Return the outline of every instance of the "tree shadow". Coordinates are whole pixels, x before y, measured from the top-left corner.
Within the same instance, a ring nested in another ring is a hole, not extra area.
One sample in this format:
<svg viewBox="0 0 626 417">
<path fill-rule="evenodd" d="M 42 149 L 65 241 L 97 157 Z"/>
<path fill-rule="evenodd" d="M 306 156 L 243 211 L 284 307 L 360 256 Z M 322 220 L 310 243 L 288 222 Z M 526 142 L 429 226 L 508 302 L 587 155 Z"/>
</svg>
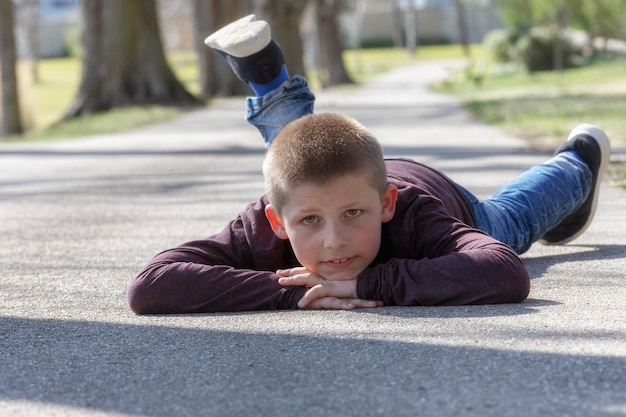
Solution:
<svg viewBox="0 0 626 417">
<path fill-rule="evenodd" d="M 500 416 L 505 415 L 545 416 L 557 415 L 610 417 L 615 406 L 621 411 L 626 401 L 626 372 L 623 358 L 616 356 L 561 354 L 516 350 L 514 346 L 504 349 L 379 339 L 370 336 L 376 333 L 376 326 L 349 329 L 335 337 L 282 333 L 263 333 L 202 329 L 203 316 L 189 317 L 189 328 L 64 320 L 0 317 L 0 402 L 13 407 L 22 407 L 23 414 L 56 406 L 156 417 L 193 415 L 250 416 L 391 415 L 395 416 L 432 415 Z M 611 336 L 617 340 L 626 338 L 621 331 Z M 153 324 L 157 319 L 139 318 Z"/>
<path fill-rule="evenodd" d="M 535 256 L 527 254 L 523 255 L 523 260 L 531 274 L 531 278 L 535 279 L 541 277 L 547 272 L 548 268 L 556 264 L 572 262 L 605 260 L 620 259 L 626 259 L 626 245 L 575 245 L 569 244 L 567 248 L 579 248 L 582 250 L 571 253 L 565 253 L 542 255 Z"/>
</svg>

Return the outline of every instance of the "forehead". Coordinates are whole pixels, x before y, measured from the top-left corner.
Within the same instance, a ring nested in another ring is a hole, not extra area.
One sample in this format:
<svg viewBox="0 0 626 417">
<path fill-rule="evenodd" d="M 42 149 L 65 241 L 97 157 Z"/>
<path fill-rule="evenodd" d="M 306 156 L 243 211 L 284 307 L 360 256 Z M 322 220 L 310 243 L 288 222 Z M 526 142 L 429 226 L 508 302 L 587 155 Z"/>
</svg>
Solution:
<svg viewBox="0 0 626 417">
<path fill-rule="evenodd" d="M 316 208 L 321 208 L 340 207 L 345 208 L 355 204 L 367 204 L 373 201 L 380 201 L 380 196 L 378 190 L 374 188 L 368 180 L 366 175 L 353 174 L 349 174 L 332 180 L 324 184 L 306 183 L 296 186 L 289 192 L 289 196 L 285 206 L 291 209 L 304 210 Z"/>
</svg>

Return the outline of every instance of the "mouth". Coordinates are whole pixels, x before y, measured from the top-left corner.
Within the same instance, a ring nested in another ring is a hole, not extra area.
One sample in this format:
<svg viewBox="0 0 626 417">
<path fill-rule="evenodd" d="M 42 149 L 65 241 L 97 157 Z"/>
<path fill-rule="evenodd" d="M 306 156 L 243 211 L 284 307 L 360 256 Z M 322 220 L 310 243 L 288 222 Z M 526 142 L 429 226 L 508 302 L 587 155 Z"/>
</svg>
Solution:
<svg viewBox="0 0 626 417">
<path fill-rule="evenodd" d="M 338 264 L 343 263 L 347 261 L 348 259 L 349 258 L 344 258 L 342 259 L 329 261 L 336 264 Z"/>
<path fill-rule="evenodd" d="M 325 262 L 325 264 L 332 268 L 344 268 L 348 266 L 353 262 L 355 258 L 353 257 L 344 257 L 346 258 L 341 258 L 331 259 Z"/>
</svg>

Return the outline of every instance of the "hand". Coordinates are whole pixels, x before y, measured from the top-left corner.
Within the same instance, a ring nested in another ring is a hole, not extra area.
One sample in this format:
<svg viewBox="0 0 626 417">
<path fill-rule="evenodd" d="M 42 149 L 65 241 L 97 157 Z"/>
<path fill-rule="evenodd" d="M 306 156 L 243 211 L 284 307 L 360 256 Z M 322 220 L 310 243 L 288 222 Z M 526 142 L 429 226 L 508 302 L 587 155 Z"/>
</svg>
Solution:
<svg viewBox="0 0 626 417">
<path fill-rule="evenodd" d="M 298 307 L 302 309 L 337 309 L 350 310 L 356 308 L 370 308 L 383 306 L 383 302 L 377 301 L 365 300 L 359 299 L 356 293 L 356 279 L 352 280 L 338 281 L 329 281 L 318 275 L 314 274 L 302 267 L 298 267 L 286 270 L 280 270 L 275 273 L 281 277 L 278 281 L 280 285 L 287 286 L 304 286 L 310 288 L 298 302 Z"/>
</svg>

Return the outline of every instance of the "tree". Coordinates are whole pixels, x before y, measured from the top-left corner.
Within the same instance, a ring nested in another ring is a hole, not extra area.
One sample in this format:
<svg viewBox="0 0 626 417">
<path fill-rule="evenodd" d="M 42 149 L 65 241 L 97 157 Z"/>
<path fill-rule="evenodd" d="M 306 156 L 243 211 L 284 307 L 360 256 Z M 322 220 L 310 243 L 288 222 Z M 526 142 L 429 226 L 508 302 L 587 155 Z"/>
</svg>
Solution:
<svg viewBox="0 0 626 417">
<path fill-rule="evenodd" d="M 613 38 L 622 39 L 626 39 L 626 17 L 622 11 L 623 7 L 623 0 L 567 0 L 569 14 L 569 18 L 572 25 L 588 33 L 591 47 L 595 49 L 596 45 L 592 42 L 596 38 L 603 38 L 606 40 Z"/>
<path fill-rule="evenodd" d="M 459 32 L 460 41 L 465 57 L 469 59 L 471 55 L 469 43 L 469 32 L 467 18 L 467 13 L 465 5 L 464 0 L 455 0 L 456 9 L 457 13 L 457 21 Z"/>
<path fill-rule="evenodd" d="M 314 0 L 318 42 L 320 53 L 321 66 L 324 73 L 321 78 L 323 87 L 333 86 L 343 84 L 353 84 L 354 82 L 346 70 L 342 55 L 343 49 L 339 27 L 339 15 L 344 3 L 340 0 Z"/>
<path fill-rule="evenodd" d="M 215 79 L 215 59 L 216 55 L 205 46 L 204 40 L 208 34 L 212 32 L 215 27 L 212 11 L 212 1 L 200 0 L 194 0 L 193 6 L 194 42 L 194 49 L 196 53 L 198 63 L 199 75 L 200 94 L 203 98 L 207 99 L 213 96 L 216 90 L 216 84 L 211 81 Z"/>
<path fill-rule="evenodd" d="M 0 108 L 2 111 L 2 136 L 7 136 L 13 134 L 21 134 L 23 130 L 21 119 L 18 95 L 16 67 L 16 52 L 14 32 L 14 24 L 13 5 L 12 0 L 0 0 L 0 64 L 2 99 L 2 104 Z"/>
<path fill-rule="evenodd" d="M 204 97 L 242 95 L 250 94 L 250 89 L 238 79 L 223 59 L 217 58 L 216 54 L 204 45 L 204 39 L 211 33 L 239 18 L 252 13 L 251 0 L 194 0 L 194 19 L 195 47 L 199 65 L 201 92 Z"/>
<path fill-rule="evenodd" d="M 38 83 L 39 81 L 38 63 L 39 57 L 39 44 L 38 40 L 39 34 L 39 21 L 40 19 L 39 12 L 40 5 L 38 0 L 22 0 L 17 3 L 19 5 L 16 17 L 18 28 L 21 28 L 27 47 L 30 60 L 31 77 L 34 83 Z"/>
<path fill-rule="evenodd" d="M 187 91 L 173 73 L 164 56 L 157 18 L 155 0 L 82 0 L 82 9 L 84 26 L 83 39 L 82 74 L 79 90 L 64 118 L 69 118 L 98 111 L 129 105 L 152 104 L 177 105 L 198 105 L 202 103 Z"/>
<path fill-rule="evenodd" d="M 260 17 L 268 21 L 271 26 L 273 39 L 280 45 L 284 52 L 285 56 L 285 62 L 290 74 L 305 74 L 303 59 L 303 45 L 300 33 L 300 25 L 303 13 L 307 2 L 303 0 L 257 0 L 257 6 L 260 10 Z"/>
</svg>

